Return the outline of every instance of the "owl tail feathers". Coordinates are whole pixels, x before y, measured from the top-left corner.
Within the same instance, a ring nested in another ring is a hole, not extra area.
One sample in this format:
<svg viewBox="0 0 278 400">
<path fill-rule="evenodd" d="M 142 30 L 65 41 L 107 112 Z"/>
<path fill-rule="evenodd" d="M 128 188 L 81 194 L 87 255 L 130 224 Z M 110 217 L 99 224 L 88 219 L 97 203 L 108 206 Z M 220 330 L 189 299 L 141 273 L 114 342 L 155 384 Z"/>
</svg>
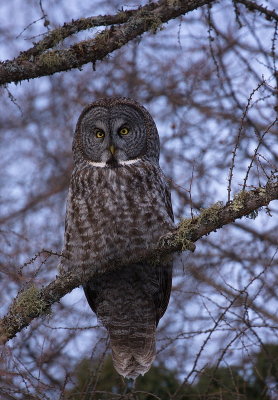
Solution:
<svg viewBox="0 0 278 400">
<path fill-rule="evenodd" d="M 150 368 L 155 358 L 156 353 L 155 344 L 155 332 L 154 330 L 152 337 L 144 338 L 136 337 L 129 336 L 126 341 L 123 337 L 119 340 L 118 334 L 115 338 L 110 333 L 110 343 L 112 351 L 112 357 L 114 366 L 117 372 L 125 378 L 136 379 L 140 375 L 144 375 Z"/>
</svg>

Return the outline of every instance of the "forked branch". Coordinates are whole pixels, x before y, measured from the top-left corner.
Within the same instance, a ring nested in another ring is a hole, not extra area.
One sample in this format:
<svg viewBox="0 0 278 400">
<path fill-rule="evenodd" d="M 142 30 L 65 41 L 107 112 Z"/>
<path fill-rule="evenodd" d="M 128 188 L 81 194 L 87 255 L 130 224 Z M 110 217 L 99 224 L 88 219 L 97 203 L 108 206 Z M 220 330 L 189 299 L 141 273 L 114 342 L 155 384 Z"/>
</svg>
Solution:
<svg viewBox="0 0 278 400">
<path fill-rule="evenodd" d="M 7 61 L 0 63 L 0 85 L 43 76 L 51 75 L 55 73 L 81 67 L 90 62 L 94 65 L 96 61 L 102 60 L 109 54 L 146 32 L 150 31 L 154 33 L 165 23 L 171 20 L 203 6 L 203 5 L 215 2 L 215 0 L 181 0 L 179 1 L 161 0 L 137 8 L 134 12 L 125 14 L 123 18 L 114 16 L 115 21 L 118 20 L 118 25 L 112 25 L 111 28 L 103 30 L 92 39 L 81 41 L 64 50 L 48 50 L 51 46 L 55 45 L 76 31 L 82 30 L 82 23 L 76 23 L 68 24 L 60 30 L 56 30 L 56 34 L 49 33 L 46 39 L 37 44 L 32 48 L 22 53 L 12 61 Z M 92 17 L 90 21 L 85 21 L 83 26 L 87 29 L 93 26 L 101 21 L 96 22 L 96 17 Z M 109 19 L 106 15 L 103 19 L 109 26 Z M 114 19 L 111 15 L 110 22 Z M 128 22 L 121 24 L 122 21 Z"/>
</svg>

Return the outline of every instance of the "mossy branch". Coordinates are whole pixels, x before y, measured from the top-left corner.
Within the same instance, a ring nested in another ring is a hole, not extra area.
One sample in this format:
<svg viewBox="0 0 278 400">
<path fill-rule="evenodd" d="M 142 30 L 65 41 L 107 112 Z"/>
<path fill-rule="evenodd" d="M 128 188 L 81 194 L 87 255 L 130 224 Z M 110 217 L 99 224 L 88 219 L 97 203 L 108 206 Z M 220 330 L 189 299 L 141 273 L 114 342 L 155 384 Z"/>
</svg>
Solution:
<svg viewBox="0 0 278 400">
<path fill-rule="evenodd" d="M 209 5 L 216 2 L 216 0 L 161 0 L 157 2 L 151 2 L 142 7 L 140 6 L 134 10 L 121 11 L 114 15 L 97 16 L 86 18 L 82 18 L 66 23 L 62 26 L 52 30 L 40 41 L 36 43 L 29 49 L 20 53 L 18 57 L 13 60 L 8 60 L 4 62 L 0 62 L 0 85 L 4 85 L 12 82 L 17 83 L 23 80 L 28 79 L 51 75 L 57 72 L 66 71 L 75 68 L 80 68 L 87 63 L 91 62 L 94 66 L 96 62 L 104 59 L 105 57 L 137 37 L 148 31 L 154 33 L 164 24 L 171 20 L 201 7 L 205 5 Z M 56 46 L 72 35 L 81 31 L 90 29 L 98 26 L 112 26 L 100 32 L 94 38 L 87 40 L 78 42 L 67 49 L 59 50 L 52 49 Z M 276 12 L 268 9 L 249 0 L 237 0 L 235 1 L 242 4 L 250 11 L 257 11 L 264 15 L 267 20 L 278 20 L 278 16 Z"/>
<path fill-rule="evenodd" d="M 121 11 L 114 15 L 104 15 L 94 16 L 86 18 L 81 18 L 77 20 L 73 20 L 69 23 L 64 23 L 64 25 L 56 28 L 49 32 L 43 39 L 36 43 L 30 49 L 20 53 L 19 58 L 28 60 L 31 57 L 37 56 L 45 51 L 54 47 L 70 36 L 82 31 L 91 29 L 100 26 L 106 26 L 117 25 L 121 24 L 126 23 L 129 19 L 137 10 L 127 10 L 125 11 Z M 150 6 L 150 11 L 152 9 Z"/>
<path fill-rule="evenodd" d="M 202 237 L 244 216 L 248 216 L 255 212 L 260 208 L 267 205 L 273 200 L 278 199 L 278 178 L 272 178 L 265 187 L 257 188 L 253 190 L 239 192 L 229 204 L 224 205 L 219 202 L 204 210 L 196 217 L 182 220 L 177 227 L 176 230 L 161 238 L 157 246 L 151 251 L 146 252 L 144 255 L 135 255 L 133 261 L 137 262 L 143 259 L 158 259 L 170 253 L 178 251 L 189 250 L 194 251 L 195 246 L 194 243 Z M 49 313 L 51 305 L 59 300 L 65 295 L 77 287 L 84 283 L 84 279 L 88 280 L 94 277 L 92 273 L 88 272 L 86 276 L 80 277 L 80 274 L 76 274 L 69 272 L 59 276 L 47 286 L 41 289 L 32 286 L 19 293 L 11 305 L 8 313 L 0 322 L 0 339 L 3 344 L 12 338 L 35 318 Z M 94 271 L 98 269 L 94 267 Z"/>
<path fill-rule="evenodd" d="M 142 34 L 149 31 L 154 33 L 165 23 L 171 20 L 201 7 L 205 5 L 209 5 L 216 2 L 216 0 L 161 0 L 157 2 L 152 2 L 142 7 L 140 6 L 134 10 L 121 11 L 114 15 L 95 16 L 87 18 L 83 18 L 66 23 L 62 26 L 52 30 L 40 41 L 36 43 L 30 49 L 20 53 L 18 57 L 13 60 L 8 60 L 0 63 L 0 85 L 4 85 L 12 82 L 17 83 L 23 80 L 28 79 L 51 75 L 57 72 L 66 71 L 75 68 L 80 68 L 84 65 L 91 62 L 94 66 L 97 60 L 102 60 L 108 55 Z M 78 42 L 67 49 L 61 50 L 54 50 L 53 47 L 72 35 L 81 31 L 90 29 L 97 26 L 111 26 L 110 29 L 106 29 L 101 32 L 91 39 Z M 241 3 L 250 11 L 256 11 L 264 15 L 266 19 L 278 21 L 278 14 L 273 10 L 269 10 L 265 7 L 249 0 L 236 0 L 237 3 Z"/>
<path fill-rule="evenodd" d="M 103 20 L 107 25 L 114 20 L 117 25 L 112 25 L 110 29 L 106 29 L 101 32 L 91 39 L 79 42 L 64 50 L 49 50 L 50 47 L 57 44 L 76 31 L 93 27 L 96 22 L 96 17 L 92 17 L 91 21 L 85 20 L 78 23 L 76 21 L 63 27 L 56 29 L 40 42 L 36 44 L 33 48 L 21 53 L 17 58 L 0 63 L 0 84 L 15 83 L 28 79 L 44 76 L 51 75 L 55 73 L 81 67 L 90 62 L 94 65 L 96 61 L 103 60 L 106 56 L 142 34 L 149 31 L 154 33 L 162 24 L 189 12 L 216 1 L 217 0 L 182 0 L 173 2 L 164 0 L 160 0 L 138 8 L 130 13 L 125 12 L 124 17 L 118 14 L 114 16 L 105 16 Z M 99 17 L 98 25 L 102 19 Z"/>
</svg>

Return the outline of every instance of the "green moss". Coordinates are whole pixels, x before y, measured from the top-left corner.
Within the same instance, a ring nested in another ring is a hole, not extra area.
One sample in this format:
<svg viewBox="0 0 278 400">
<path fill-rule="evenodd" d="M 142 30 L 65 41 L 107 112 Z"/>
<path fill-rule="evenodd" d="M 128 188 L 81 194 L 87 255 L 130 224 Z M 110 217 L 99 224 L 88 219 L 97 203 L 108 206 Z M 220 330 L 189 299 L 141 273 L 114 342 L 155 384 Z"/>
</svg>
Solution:
<svg viewBox="0 0 278 400">
<path fill-rule="evenodd" d="M 259 189 L 258 187 L 259 196 L 265 196 L 266 192 L 266 188 L 262 187 L 260 187 Z"/>
<path fill-rule="evenodd" d="M 54 51 L 49 51 L 39 56 L 38 63 L 39 64 L 42 66 L 47 66 L 48 68 L 50 67 L 52 68 L 59 65 L 61 60 L 60 56 Z"/>
<path fill-rule="evenodd" d="M 242 191 L 235 195 L 235 196 L 230 206 L 233 211 L 239 211 L 245 207 L 245 201 L 247 197 L 248 199 L 248 192 L 244 191 Z"/>
<path fill-rule="evenodd" d="M 219 212 L 223 207 L 223 202 L 217 202 L 210 207 L 206 209 L 202 209 L 200 215 L 197 217 L 186 219 L 182 219 L 178 227 L 177 233 L 175 237 L 175 241 L 177 245 L 181 245 L 181 251 L 187 250 L 194 251 L 196 246 L 192 241 L 193 232 L 199 229 L 200 225 L 213 224 L 219 223 Z"/>
<path fill-rule="evenodd" d="M 19 322 L 27 317 L 36 316 L 43 314 L 48 314 L 50 310 L 47 304 L 40 296 L 40 291 L 33 285 L 18 295 L 11 307 L 10 312 L 13 316 Z"/>
<path fill-rule="evenodd" d="M 95 39 L 98 44 L 106 45 L 110 38 L 110 33 L 111 35 L 110 29 L 105 29 L 99 33 L 96 37 Z"/>
<path fill-rule="evenodd" d="M 179 7 L 180 5 L 180 0 L 167 0 L 167 3 L 169 7 Z"/>
<path fill-rule="evenodd" d="M 51 38 L 51 47 L 53 47 L 59 43 L 64 40 L 65 31 L 62 27 L 58 27 L 60 28 L 56 28 L 52 33 Z M 42 50 L 44 50 L 43 47 Z"/>
<path fill-rule="evenodd" d="M 223 208 L 223 204 L 220 200 L 219 202 L 217 202 L 208 208 L 206 209 L 201 209 L 201 212 L 199 216 L 199 224 L 212 224 L 219 222 L 219 211 Z"/>
<path fill-rule="evenodd" d="M 161 20 L 157 15 L 150 13 L 149 12 L 145 10 L 141 10 L 137 15 L 132 18 L 132 30 L 137 28 L 143 24 L 144 24 L 144 31 L 148 30 L 155 34 L 157 31 L 162 29 L 163 22 Z"/>
<path fill-rule="evenodd" d="M 33 285 L 27 289 L 18 294 L 18 295 L 11 306 L 9 312 L 7 316 L 3 318 L 3 324 L 2 328 L 0 332 L 0 341 L 5 342 L 9 337 L 13 337 L 17 331 L 18 327 L 21 328 L 27 325 L 30 318 L 36 317 L 40 315 L 49 315 L 51 310 L 49 305 L 42 299 L 41 300 L 40 291 Z"/>
<path fill-rule="evenodd" d="M 156 17 L 152 19 L 151 24 L 151 29 L 150 27 L 151 32 L 155 34 L 158 30 L 162 30 L 163 28 L 163 24 L 160 18 Z"/>
<path fill-rule="evenodd" d="M 127 16 L 127 13 L 124 11 L 119 11 L 117 15 L 119 19 L 125 20 Z"/>
<path fill-rule="evenodd" d="M 147 13 L 146 13 L 143 18 L 148 28 L 151 32 L 155 34 L 158 30 L 162 30 L 162 24 L 163 24 L 160 18 L 155 15 L 151 15 Z"/>
<path fill-rule="evenodd" d="M 191 239 L 188 232 L 189 230 L 197 220 L 197 218 L 192 218 L 194 219 L 182 219 L 178 226 L 178 229 L 174 243 L 175 243 L 182 246 L 181 251 L 189 250 L 193 252 L 195 251 L 196 245 L 189 239 Z"/>
</svg>

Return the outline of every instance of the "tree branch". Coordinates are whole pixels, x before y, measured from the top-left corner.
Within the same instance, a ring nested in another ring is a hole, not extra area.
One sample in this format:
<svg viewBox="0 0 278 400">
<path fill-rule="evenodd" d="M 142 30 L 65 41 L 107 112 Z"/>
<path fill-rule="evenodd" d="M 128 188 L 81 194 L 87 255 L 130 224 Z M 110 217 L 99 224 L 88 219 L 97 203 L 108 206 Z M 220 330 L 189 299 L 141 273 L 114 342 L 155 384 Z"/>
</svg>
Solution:
<svg viewBox="0 0 278 400">
<path fill-rule="evenodd" d="M 242 4 L 250 11 L 257 11 L 265 15 L 266 19 L 270 20 L 274 20 L 278 21 L 278 15 L 275 11 L 275 8 L 274 10 L 270 10 L 265 7 L 262 5 L 256 4 L 255 2 L 248 0 L 236 0 L 237 3 L 241 3 Z"/>
<path fill-rule="evenodd" d="M 103 60 L 106 56 L 147 31 L 155 32 L 165 23 L 171 20 L 201 7 L 206 4 L 210 4 L 216 2 L 216 0 L 178 0 L 174 1 L 166 0 L 161 0 L 156 3 L 153 2 L 133 10 L 122 11 L 114 15 L 108 15 L 83 18 L 73 21 L 51 31 L 42 40 L 38 42 L 30 49 L 20 53 L 18 57 L 13 60 L 8 60 L 4 62 L 0 62 L 0 85 L 43 76 L 51 75 L 55 73 L 81 67 L 90 62 L 94 64 L 99 60 Z M 111 29 L 105 29 L 91 39 L 79 42 L 63 50 L 49 50 L 68 37 L 83 30 L 90 29 L 97 26 L 111 26 Z M 242 4 L 251 11 L 257 11 L 265 15 L 267 19 L 278 21 L 278 14 L 268 9 L 249 0 L 235 0 Z"/>
<path fill-rule="evenodd" d="M 186 250 L 194 251 L 195 246 L 193 242 L 195 242 L 203 236 L 208 234 L 244 216 L 247 216 L 253 213 L 261 207 L 267 205 L 273 200 L 278 199 L 278 179 L 271 178 L 265 187 L 261 187 L 250 191 L 242 191 L 238 193 L 230 203 L 225 205 L 217 203 L 208 208 L 203 210 L 198 217 L 182 220 L 175 231 L 161 238 L 158 244 L 154 249 L 147 252 L 143 256 L 138 254 L 134 256 L 134 263 L 142 259 L 152 259 L 156 261 L 168 254 L 174 252 Z M 41 289 L 31 286 L 18 294 L 10 307 L 9 311 L 5 317 L 0 320 L 0 341 L 4 343 L 12 338 L 35 318 L 49 313 L 51 305 L 60 300 L 63 296 L 82 284 L 86 280 L 91 279 L 95 276 L 89 270 L 85 276 L 71 272 L 60 275 L 48 285 Z"/>
<path fill-rule="evenodd" d="M 43 76 L 51 75 L 55 73 L 81 67 L 90 62 L 94 63 L 98 60 L 103 60 L 107 55 L 120 48 L 130 41 L 148 31 L 155 32 L 162 26 L 162 24 L 205 5 L 215 2 L 217 0 L 187 0 L 173 1 L 161 0 L 156 3 L 151 3 L 137 9 L 130 13 L 124 12 L 126 14 L 122 18 L 118 15 L 112 16 L 109 22 L 109 16 L 102 17 L 104 22 L 108 25 L 113 19 L 119 23 L 126 20 L 126 23 L 118 26 L 113 25 L 110 29 L 106 29 L 99 33 L 95 38 L 83 41 L 73 45 L 65 50 L 60 50 L 44 51 L 77 31 L 93 27 L 97 17 L 92 17 L 90 21 L 85 21 L 82 28 L 82 20 L 73 22 L 71 26 L 67 24 L 50 34 L 43 40 L 35 45 L 33 48 L 21 53 L 16 59 L 0 63 L 0 85 Z M 99 17 L 98 25 L 102 18 Z"/>
<path fill-rule="evenodd" d="M 62 26 L 52 30 L 41 40 L 39 42 L 35 43 L 33 47 L 26 51 L 20 53 L 19 57 L 27 59 L 32 56 L 34 57 L 51 48 L 52 48 L 64 40 L 72 35 L 84 30 L 92 29 L 92 28 L 100 26 L 108 26 L 122 24 L 128 21 L 131 16 L 134 15 L 137 10 L 128 10 L 124 11 L 120 11 L 118 14 L 112 15 L 96 16 L 74 20 L 70 23 L 66 23 Z M 149 5 L 151 11 L 153 3 Z"/>
</svg>

